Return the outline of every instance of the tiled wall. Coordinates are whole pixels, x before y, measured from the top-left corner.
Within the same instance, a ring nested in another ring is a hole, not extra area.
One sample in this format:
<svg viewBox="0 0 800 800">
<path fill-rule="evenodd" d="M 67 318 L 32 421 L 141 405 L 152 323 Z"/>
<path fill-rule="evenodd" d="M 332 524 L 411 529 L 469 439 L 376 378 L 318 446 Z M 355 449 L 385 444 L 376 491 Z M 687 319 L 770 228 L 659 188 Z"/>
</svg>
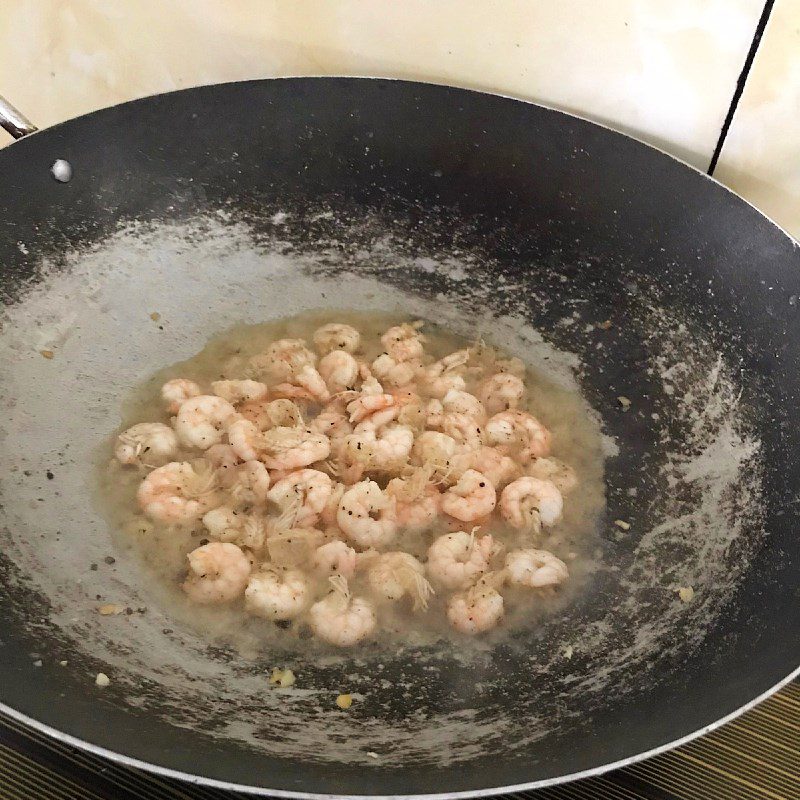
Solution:
<svg viewBox="0 0 800 800">
<path fill-rule="evenodd" d="M 0 90 L 39 125 L 46 125 L 101 107 L 139 96 L 202 83 L 282 75 L 344 74 L 397 76 L 492 90 L 550 104 L 603 122 L 654 143 L 705 170 L 709 166 L 766 0 L 400 0 L 47 0 L 0 0 Z M 800 0 L 777 0 L 723 148 L 716 174 L 800 236 Z"/>
</svg>

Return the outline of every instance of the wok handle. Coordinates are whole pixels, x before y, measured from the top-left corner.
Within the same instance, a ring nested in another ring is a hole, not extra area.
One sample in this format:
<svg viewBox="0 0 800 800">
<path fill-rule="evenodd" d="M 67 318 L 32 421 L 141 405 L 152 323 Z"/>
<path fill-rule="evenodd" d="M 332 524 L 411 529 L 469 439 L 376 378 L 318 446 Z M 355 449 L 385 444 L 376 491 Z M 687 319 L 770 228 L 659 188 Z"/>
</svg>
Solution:
<svg viewBox="0 0 800 800">
<path fill-rule="evenodd" d="M 19 139 L 39 129 L 32 123 L 20 112 L 0 95 L 0 126 L 6 130 L 14 139 Z"/>
</svg>

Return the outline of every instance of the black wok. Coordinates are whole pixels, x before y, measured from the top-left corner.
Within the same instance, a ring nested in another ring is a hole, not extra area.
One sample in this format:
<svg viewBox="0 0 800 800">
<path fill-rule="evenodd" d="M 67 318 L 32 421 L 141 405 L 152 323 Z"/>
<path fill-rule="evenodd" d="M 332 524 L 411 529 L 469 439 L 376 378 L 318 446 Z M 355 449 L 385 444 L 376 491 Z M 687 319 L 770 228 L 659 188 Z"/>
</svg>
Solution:
<svg viewBox="0 0 800 800">
<path fill-rule="evenodd" d="M 58 736 L 126 762 L 193 780 L 281 795 L 447 795 L 491 793 L 558 782 L 640 758 L 696 735 L 744 709 L 796 674 L 800 631 L 798 519 L 800 257 L 792 240 L 748 204 L 701 173 L 632 139 L 560 112 L 486 94 L 396 81 L 355 79 L 289 79 L 204 87 L 122 104 L 28 136 L 0 152 L 0 282 L 4 306 L 0 336 L 0 437 L 0 699 L 5 710 Z M 289 653 L 248 658 L 177 627 L 139 585 L 135 570 L 121 554 L 109 565 L 110 537 L 92 504 L 88 464 L 119 420 L 119 398 L 146 375 L 199 349 L 207 336 L 237 322 L 267 319 L 307 308 L 351 306 L 419 313 L 469 333 L 479 329 L 578 387 L 599 415 L 608 438 L 607 511 L 600 531 L 601 569 L 565 613 L 464 660 L 449 648 L 364 649 L 317 662 Z M 297 692 L 270 692 L 264 675 L 277 663 L 296 669 Z M 101 619 L 96 597 L 128 605 L 133 613 Z M 348 714 L 336 710 L 331 700 L 344 688 L 361 695 Z M 55 182 L 49 169 L 57 158 L 71 162 L 71 181 Z M 112 681 L 101 691 L 93 679 L 102 670 Z M 677 590 L 692 587 L 695 598 L 684 603 Z"/>
</svg>

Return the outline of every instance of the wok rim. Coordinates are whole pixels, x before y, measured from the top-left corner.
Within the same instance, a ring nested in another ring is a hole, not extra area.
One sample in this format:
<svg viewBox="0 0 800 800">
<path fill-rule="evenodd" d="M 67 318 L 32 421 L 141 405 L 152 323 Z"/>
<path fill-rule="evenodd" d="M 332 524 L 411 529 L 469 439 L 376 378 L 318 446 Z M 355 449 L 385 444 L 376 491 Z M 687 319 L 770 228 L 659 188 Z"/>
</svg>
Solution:
<svg viewBox="0 0 800 800">
<path fill-rule="evenodd" d="M 9 717 L 51 738 L 104 758 L 114 763 L 187 783 L 260 796 L 271 796 L 304 800 L 409 800 L 449 800 L 495 796 L 551 787 L 597 776 L 641 762 L 689 743 L 716 730 L 754 708 L 800 676 L 800 663 L 790 673 L 759 695 L 720 718 L 679 738 L 642 752 L 578 772 L 511 785 L 449 792 L 397 794 L 343 794 L 295 791 L 227 781 L 158 765 L 92 743 L 34 719 L 0 701 L 0 711 Z M 388 83 L 430 86 L 509 100 L 582 121 L 635 142 L 659 153 L 711 182 L 742 202 L 766 220 L 791 242 L 794 248 L 800 248 L 800 239 L 793 236 L 765 212 L 711 174 L 654 144 L 593 118 L 549 104 L 506 93 L 462 85 L 378 75 L 316 75 L 286 75 L 202 84 L 142 96 L 94 109 L 35 131 L 0 147 L 0 153 L 44 133 L 58 129 L 75 121 L 114 109 L 194 90 L 289 80 L 330 80 L 379 81 Z"/>
<path fill-rule="evenodd" d="M 441 793 L 394 794 L 344 794 L 295 791 L 231 782 L 164 767 L 124 755 L 65 733 L 29 717 L 0 702 L 0 710 L 12 718 L 58 741 L 74 746 L 122 765 L 187 783 L 260 796 L 271 796 L 301 800 L 406 800 L 411 798 L 429 800 L 455 800 L 503 795 L 555 786 L 597 776 L 641 762 L 684 745 L 725 725 L 752 709 L 800 676 L 800 665 L 793 672 L 757 697 L 725 716 L 680 738 L 635 755 L 586 770 L 561 776 L 505 786 Z"/>
</svg>

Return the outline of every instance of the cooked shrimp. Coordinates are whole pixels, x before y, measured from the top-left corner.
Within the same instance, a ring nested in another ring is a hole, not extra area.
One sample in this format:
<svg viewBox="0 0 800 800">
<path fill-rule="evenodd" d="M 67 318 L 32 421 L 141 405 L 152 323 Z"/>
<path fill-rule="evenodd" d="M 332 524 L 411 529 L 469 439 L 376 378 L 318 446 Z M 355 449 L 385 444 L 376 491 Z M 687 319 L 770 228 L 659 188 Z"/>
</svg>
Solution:
<svg viewBox="0 0 800 800">
<path fill-rule="evenodd" d="M 203 458 L 208 461 L 216 468 L 226 473 L 233 473 L 236 466 L 243 462 L 230 444 L 213 445 L 204 452 Z"/>
<path fill-rule="evenodd" d="M 424 578 L 424 567 L 414 556 L 404 551 L 382 553 L 368 566 L 367 579 L 374 594 L 385 601 L 397 601 L 408 595 L 411 598 L 414 610 L 427 610 L 428 598 L 434 593 L 430 583 Z"/>
<path fill-rule="evenodd" d="M 342 351 L 352 354 L 359 349 L 361 336 L 357 329 L 349 325 L 341 323 L 329 323 L 318 328 L 313 335 L 313 342 L 322 357 L 333 351 Z"/>
<path fill-rule="evenodd" d="M 247 379 L 245 380 L 221 380 L 212 382 L 211 387 L 213 393 L 217 396 L 222 398 L 235 405 L 240 403 L 263 400 L 268 395 L 268 389 L 266 384 L 256 381 Z"/>
<path fill-rule="evenodd" d="M 444 413 L 441 425 L 444 433 L 454 439 L 458 444 L 462 444 L 471 449 L 475 449 L 483 445 L 484 429 L 481 422 L 469 414 L 452 412 Z"/>
<path fill-rule="evenodd" d="M 294 427 L 303 424 L 303 418 L 299 407 L 290 399 L 281 398 L 270 401 L 263 400 L 244 403 L 237 409 L 241 416 L 252 422 L 262 431 L 281 426 L 288 427 Z"/>
<path fill-rule="evenodd" d="M 344 483 L 338 482 L 333 484 L 331 492 L 327 502 L 321 513 L 321 519 L 324 525 L 329 527 L 333 527 L 337 525 L 337 516 L 339 503 L 343 494 L 347 488 Z"/>
<path fill-rule="evenodd" d="M 291 382 L 298 372 L 305 366 L 315 367 L 316 361 L 316 355 L 307 348 L 304 339 L 281 339 L 270 344 L 265 352 L 250 359 L 250 365 L 257 375 L 263 374 L 277 382 Z"/>
<path fill-rule="evenodd" d="M 455 589 L 464 588 L 471 585 L 482 575 L 489 570 L 491 559 L 495 553 L 495 544 L 491 534 L 477 537 L 474 530 L 471 534 L 463 531 L 458 531 L 440 536 L 433 542 L 428 551 L 427 570 L 434 582 L 446 588 Z"/>
<path fill-rule="evenodd" d="M 315 462 L 324 460 L 330 455 L 330 441 L 326 436 L 315 433 L 309 429 L 278 427 L 261 435 L 265 454 L 261 459 L 270 470 L 290 470 L 305 467 Z"/>
<path fill-rule="evenodd" d="M 171 414 L 176 414 L 183 403 L 187 400 L 191 398 L 202 394 L 202 390 L 199 385 L 188 379 L 177 378 L 168 381 L 161 387 L 161 396 L 167 406 L 167 411 Z"/>
<path fill-rule="evenodd" d="M 482 633 L 496 626 L 502 618 L 504 610 L 504 603 L 502 595 L 491 585 L 487 582 L 480 581 L 466 592 L 453 595 L 449 600 L 447 606 L 447 617 L 453 627 L 460 632 L 470 635 Z"/>
<path fill-rule="evenodd" d="M 359 423 L 369 418 L 375 426 L 387 423 L 396 417 L 399 412 L 400 407 L 393 395 L 386 393 L 366 395 L 362 394 L 347 405 L 347 410 L 350 416 L 351 423 Z"/>
<path fill-rule="evenodd" d="M 535 458 L 547 456 L 550 451 L 551 433 L 535 417 L 526 412 L 514 410 L 497 413 L 486 422 L 486 432 L 490 443 L 510 455 L 515 455 L 524 461 L 530 461 Z"/>
<path fill-rule="evenodd" d="M 389 481 L 386 492 L 395 498 L 395 514 L 398 526 L 402 529 L 411 532 L 420 532 L 426 530 L 432 526 L 436 520 L 440 509 L 441 495 L 438 489 L 428 479 L 418 488 L 411 487 L 413 477 L 408 479 L 396 478 Z M 431 470 L 426 473 L 430 476 Z"/>
<path fill-rule="evenodd" d="M 443 469 L 449 460 L 455 455 L 459 447 L 456 441 L 451 437 L 443 433 L 435 431 L 426 431 L 418 436 L 412 449 L 412 463 L 419 465 L 432 465 Z"/>
<path fill-rule="evenodd" d="M 350 354 L 341 350 L 334 350 L 321 358 L 318 367 L 318 371 L 325 383 L 328 390 L 333 394 L 349 389 L 351 390 L 355 387 L 358 377 L 359 370 L 357 360 Z"/>
<path fill-rule="evenodd" d="M 398 361 L 387 353 L 383 353 L 374 360 L 371 366 L 371 370 L 378 379 L 391 387 L 397 387 L 409 384 L 413 381 L 422 364 L 421 360 L 417 359 Z"/>
<path fill-rule="evenodd" d="M 262 565 L 258 571 L 251 576 L 245 590 L 245 607 L 250 614 L 277 621 L 293 619 L 304 611 L 310 598 L 310 588 L 307 578 L 301 571 L 294 569 L 278 569 L 273 566 Z"/>
<path fill-rule="evenodd" d="M 340 502 L 337 517 L 338 526 L 348 538 L 361 548 L 382 547 L 388 544 L 395 538 L 397 531 L 394 498 L 383 492 L 378 484 L 370 480 L 365 480 L 354 485 L 344 493 Z"/>
<path fill-rule="evenodd" d="M 500 489 L 513 480 L 520 476 L 521 469 L 514 460 L 495 449 L 487 446 L 483 446 L 468 453 L 468 468 L 476 469 L 487 477 L 496 489 Z"/>
<path fill-rule="evenodd" d="M 537 458 L 526 468 L 526 474 L 539 479 L 551 481 L 562 494 L 568 493 L 578 485 L 578 479 L 574 469 L 562 461 L 554 458 Z"/>
<path fill-rule="evenodd" d="M 334 409 L 328 410 L 324 409 L 308 424 L 312 431 L 329 437 L 332 441 L 339 440 L 352 433 L 353 428 L 346 414 Z"/>
<path fill-rule="evenodd" d="M 467 469 L 455 484 L 442 496 L 441 507 L 444 512 L 462 521 L 472 521 L 490 514 L 496 505 L 496 492 L 494 487 L 485 475 L 473 469 Z"/>
<path fill-rule="evenodd" d="M 227 435 L 229 444 L 238 457 L 246 461 L 257 460 L 263 455 L 266 446 L 263 434 L 255 424 L 245 419 L 237 419 L 228 426 Z"/>
<path fill-rule="evenodd" d="M 175 456 L 179 447 L 178 439 L 173 430 L 167 425 L 160 423 L 140 423 L 129 428 L 118 436 L 115 448 L 115 456 L 122 464 L 131 465 L 158 466 L 163 464 Z"/>
<path fill-rule="evenodd" d="M 499 505 L 500 513 L 509 524 L 518 529 L 530 529 L 537 533 L 541 526 L 552 526 L 560 519 L 563 508 L 563 499 L 561 494 L 551 481 L 526 476 L 513 481 L 502 491 Z"/>
<path fill-rule="evenodd" d="M 208 531 L 210 536 L 219 541 L 232 543 L 255 550 L 259 550 L 263 547 L 266 534 L 266 524 L 262 518 L 255 515 L 239 512 L 228 506 L 220 506 L 206 513 L 202 518 L 203 524 Z"/>
<path fill-rule="evenodd" d="M 338 575 L 329 578 L 332 590 L 325 598 L 312 605 L 309 611 L 309 623 L 314 633 L 320 638 L 334 645 L 344 647 L 351 646 L 369 636 L 376 627 L 377 619 L 373 604 L 365 598 L 351 596 L 346 578 Z"/>
<path fill-rule="evenodd" d="M 548 551 L 533 549 L 512 550 L 506 555 L 505 566 L 505 574 L 508 581 L 515 585 L 536 588 L 561 584 L 569 578 L 569 572 L 566 564 Z"/>
<path fill-rule="evenodd" d="M 445 414 L 453 413 L 470 417 L 478 424 L 483 424 L 487 417 L 487 412 L 480 400 L 476 397 L 468 392 L 451 389 L 442 399 L 442 406 Z"/>
<path fill-rule="evenodd" d="M 240 503 L 251 505 L 265 503 L 267 499 L 271 481 L 269 473 L 264 464 L 256 460 L 249 460 L 235 468 L 235 475 L 229 485 L 231 496 Z"/>
<path fill-rule="evenodd" d="M 371 453 L 369 468 L 374 470 L 395 471 L 401 468 L 407 461 L 410 454 L 414 440 L 414 433 L 410 427 L 394 424 L 383 427 L 376 432 L 371 430 L 363 431 L 360 435 L 367 440 Z"/>
<path fill-rule="evenodd" d="M 484 380 L 479 387 L 477 393 L 487 412 L 493 415 L 509 410 L 516 409 L 524 396 L 525 386 L 521 378 L 513 374 L 507 373 L 497 373 Z"/>
<path fill-rule="evenodd" d="M 185 592 L 195 603 L 212 604 L 229 602 L 241 596 L 247 585 L 251 570 L 250 560 L 239 547 L 231 543 L 213 542 L 197 548 L 188 554 L 189 572 L 183 586 Z"/>
<path fill-rule="evenodd" d="M 267 494 L 269 500 L 279 506 L 281 511 L 291 515 L 291 526 L 304 528 L 313 527 L 319 518 L 332 492 L 332 482 L 329 476 L 320 471 L 312 469 L 300 469 L 277 482 Z"/>
<path fill-rule="evenodd" d="M 217 478 L 215 471 L 210 463 L 171 462 L 155 469 L 144 478 L 137 491 L 137 499 L 143 511 L 150 519 L 167 524 L 184 524 L 194 522 L 218 503 L 218 497 L 216 492 Z"/>
<path fill-rule="evenodd" d="M 349 579 L 356 572 L 357 556 L 356 550 L 342 541 L 330 541 L 317 548 L 312 557 L 312 568 L 319 574 L 327 576 L 337 574 Z"/>
<path fill-rule="evenodd" d="M 423 345 L 426 339 L 420 332 L 421 322 L 407 323 L 390 328 L 381 337 L 381 342 L 389 356 L 397 362 L 409 361 L 422 358 L 424 354 Z"/>
<path fill-rule="evenodd" d="M 238 417 L 237 413 L 233 405 L 224 399 L 211 395 L 199 395 L 185 401 L 179 408 L 175 423 L 175 430 L 181 442 L 187 446 L 194 447 L 204 450 L 222 441 L 228 425 Z"/>
<path fill-rule="evenodd" d="M 457 351 L 418 371 L 418 376 L 428 395 L 442 400 L 450 390 L 463 391 L 466 386 L 466 382 L 460 373 L 469 360 L 470 351 L 466 350 Z"/>
</svg>

